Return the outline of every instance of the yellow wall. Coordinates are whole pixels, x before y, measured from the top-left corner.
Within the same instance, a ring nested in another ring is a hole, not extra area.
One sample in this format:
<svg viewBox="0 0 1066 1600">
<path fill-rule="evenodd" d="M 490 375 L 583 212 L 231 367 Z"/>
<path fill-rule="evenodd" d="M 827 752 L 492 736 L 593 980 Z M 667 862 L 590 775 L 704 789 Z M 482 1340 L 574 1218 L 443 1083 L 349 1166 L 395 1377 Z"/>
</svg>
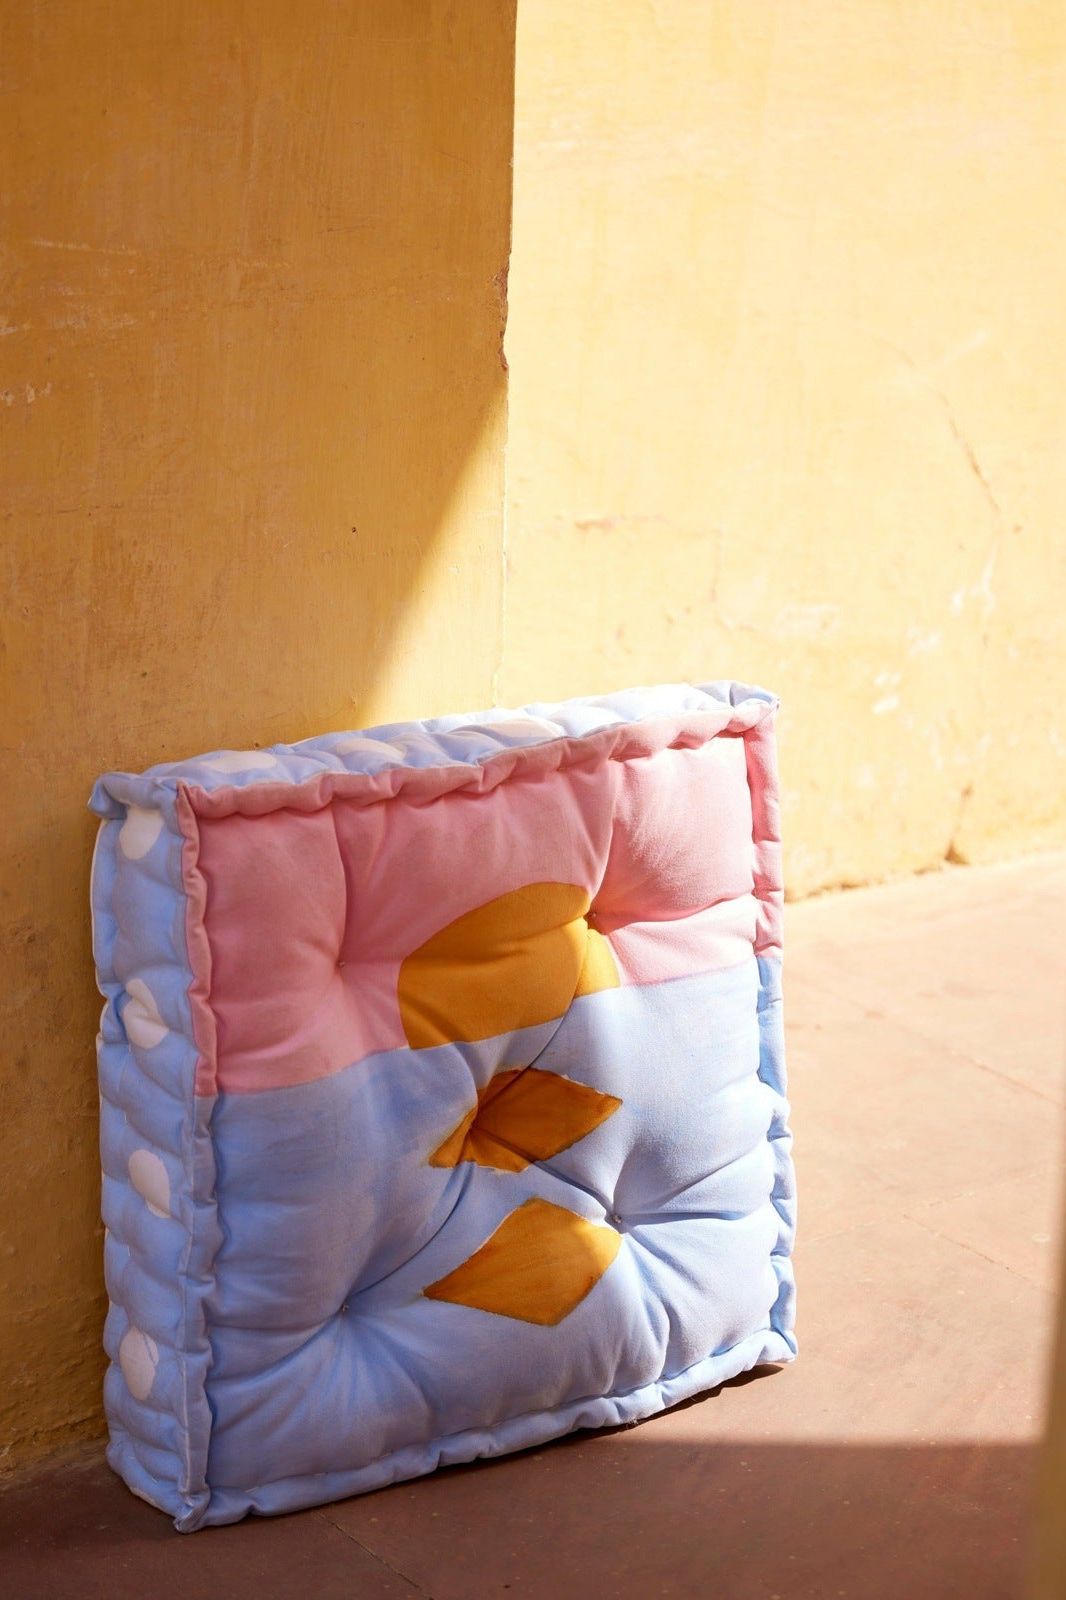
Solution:
<svg viewBox="0 0 1066 1600">
<path fill-rule="evenodd" d="M 533 0 L 519 7 L 514 238 L 511 278 L 508 554 L 503 700 L 558 695 L 662 678 L 746 676 L 781 692 L 788 881 L 794 893 L 925 867 L 943 859 L 997 856 L 1066 838 L 1066 569 L 1066 323 L 1063 280 L 1066 221 L 1066 11 L 1052 0 L 861 0 L 602 1 L 579 11 L 563 0 Z"/>
<path fill-rule="evenodd" d="M 5 8 L 2 45 L 4 185 L 0 365 L 4 538 L 3 775 L 5 859 L 0 910 L 6 1016 L 0 1069 L 0 1458 L 99 1427 L 101 1293 L 94 1039 L 99 1007 L 90 972 L 86 903 L 92 827 L 84 802 L 99 769 L 142 765 L 208 747 L 291 740 L 331 727 L 488 701 L 499 645 L 505 377 L 500 352 L 509 227 L 514 15 L 508 0 L 309 0 L 65 0 Z"/>
</svg>

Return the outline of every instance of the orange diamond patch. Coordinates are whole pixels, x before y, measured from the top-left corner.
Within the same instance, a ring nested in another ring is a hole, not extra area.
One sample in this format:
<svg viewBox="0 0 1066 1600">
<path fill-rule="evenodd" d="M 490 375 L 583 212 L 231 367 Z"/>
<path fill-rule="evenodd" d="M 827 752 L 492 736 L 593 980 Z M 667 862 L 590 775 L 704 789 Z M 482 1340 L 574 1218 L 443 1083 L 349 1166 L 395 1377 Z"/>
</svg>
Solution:
<svg viewBox="0 0 1066 1600">
<path fill-rule="evenodd" d="M 621 1243 L 620 1235 L 610 1227 L 594 1224 L 564 1208 L 534 1197 L 510 1214 L 482 1246 L 459 1267 L 422 1291 L 426 1297 L 545 1326 L 557 1325 L 586 1297 L 614 1260 Z"/>
<path fill-rule="evenodd" d="M 467 1161 L 502 1171 L 521 1172 L 534 1161 L 550 1158 L 589 1134 L 619 1108 L 621 1100 L 563 1076 L 531 1067 L 501 1071 L 479 1093 L 477 1103 L 430 1158 L 430 1166 L 451 1167 Z"/>
</svg>

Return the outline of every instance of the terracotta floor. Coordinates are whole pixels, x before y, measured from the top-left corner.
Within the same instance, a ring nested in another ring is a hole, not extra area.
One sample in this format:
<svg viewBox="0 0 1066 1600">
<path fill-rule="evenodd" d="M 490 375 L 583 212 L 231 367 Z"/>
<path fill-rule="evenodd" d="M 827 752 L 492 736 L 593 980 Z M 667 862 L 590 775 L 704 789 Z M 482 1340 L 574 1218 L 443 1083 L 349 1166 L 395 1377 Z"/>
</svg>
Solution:
<svg viewBox="0 0 1066 1600">
<path fill-rule="evenodd" d="M 794 1367 L 743 1381 L 628 1431 L 572 1438 L 504 1461 L 457 1469 L 314 1512 L 178 1537 L 163 1516 L 131 1498 L 91 1451 L 15 1481 L 0 1497 L 0 1594 L 7 1600 L 168 1600 L 433 1597 L 437 1600 L 590 1600 L 707 1597 L 712 1600 L 954 1600 L 1002 1600 L 1020 1594 L 1027 1503 L 1053 1294 L 1056 1224 L 1063 1159 L 1066 856 L 993 869 L 953 869 L 899 886 L 829 897 L 789 910 L 788 1030 L 802 1207 L 799 1263 L 802 1356 Z"/>
</svg>

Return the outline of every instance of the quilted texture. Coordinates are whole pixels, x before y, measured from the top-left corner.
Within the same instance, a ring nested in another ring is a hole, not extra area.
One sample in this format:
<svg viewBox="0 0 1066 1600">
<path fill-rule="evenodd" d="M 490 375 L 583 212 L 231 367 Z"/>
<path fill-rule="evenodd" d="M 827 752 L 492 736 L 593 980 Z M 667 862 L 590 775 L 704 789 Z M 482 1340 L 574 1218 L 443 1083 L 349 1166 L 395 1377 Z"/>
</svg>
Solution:
<svg viewBox="0 0 1066 1600">
<path fill-rule="evenodd" d="M 91 804 L 103 818 L 93 869 L 94 950 L 105 1003 L 99 1042 L 109 1366 L 105 1387 L 112 1464 L 134 1491 L 169 1512 L 182 1530 L 318 1503 L 472 1458 L 522 1448 L 570 1430 L 638 1419 L 758 1364 L 793 1357 L 793 1188 L 780 1025 L 780 876 L 771 695 L 739 685 L 678 686 L 326 736 L 269 750 L 231 751 L 99 780 Z"/>
</svg>

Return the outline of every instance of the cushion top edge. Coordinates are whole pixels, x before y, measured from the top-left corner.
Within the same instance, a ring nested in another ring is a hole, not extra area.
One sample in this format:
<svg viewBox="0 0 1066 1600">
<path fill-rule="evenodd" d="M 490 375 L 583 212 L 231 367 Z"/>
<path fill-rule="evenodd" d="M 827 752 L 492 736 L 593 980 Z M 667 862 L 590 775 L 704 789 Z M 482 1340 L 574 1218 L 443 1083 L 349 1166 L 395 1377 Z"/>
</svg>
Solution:
<svg viewBox="0 0 1066 1600">
<path fill-rule="evenodd" d="M 723 724 L 714 733 L 753 726 L 775 711 L 778 697 L 764 689 L 731 679 L 695 684 L 675 683 L 629 689 L 605 695 L 577 697 L 554 703 L 533 702 L 515 709 L 496 707 L 481 711 L 383 724 L 356 730 L 336 730 L 293 743 L 246 750 L 218 750 L 149 767 L 140 773 L 118 770 L 103 774 L 93 787 L 89 808 L 105 819 L 119 817 L 129 805 L 154 806 L 169 810 L 181 790 L 192 790 L 207 797 L 214 791 L 269 787 L 274 794 L 324 776 L 371 778 L 386 771 L 455 768 L 474 770 L 496 756 L 564 741 L 580 742 L 613 728 L 631 727 L 657 720 L 717 713 Z M 283 794 L 273 804 L 284 805 Z"/>
</svg>

